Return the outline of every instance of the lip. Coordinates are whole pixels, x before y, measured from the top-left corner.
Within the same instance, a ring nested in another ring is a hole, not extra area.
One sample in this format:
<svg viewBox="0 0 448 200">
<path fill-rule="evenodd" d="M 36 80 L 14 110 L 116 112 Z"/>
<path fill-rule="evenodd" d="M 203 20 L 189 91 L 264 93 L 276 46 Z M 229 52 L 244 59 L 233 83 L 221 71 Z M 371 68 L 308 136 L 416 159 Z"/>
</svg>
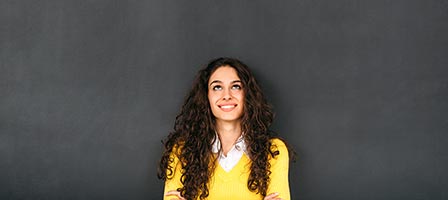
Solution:
<svg viewBox="0 0 448 200">
<path fill-rule="evenodd" d="M 238 105 L 239 104 L 230 103 L 232 104 L 219 104 L 218 106 L 221 110 L 225 112 L 229 112 L 235 109 Z"/>
</svg>

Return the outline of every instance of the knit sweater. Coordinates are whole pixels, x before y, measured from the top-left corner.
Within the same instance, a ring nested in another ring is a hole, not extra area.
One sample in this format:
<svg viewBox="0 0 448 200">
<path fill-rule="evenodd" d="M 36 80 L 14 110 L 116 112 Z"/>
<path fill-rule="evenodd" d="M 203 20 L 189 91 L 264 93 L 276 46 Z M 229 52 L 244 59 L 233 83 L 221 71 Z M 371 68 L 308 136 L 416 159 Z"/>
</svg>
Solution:
<svg viewBox="0 0 448 200">
<path fill-rule="evenodd" d="M 212 200 L 262 200 L 263 196 L 249 190 L 247 185 L 250 169 L 250 159 L 245 153 L 243 155 L 236 165 L 227 173 L 218 163 L 208 185 L 209 189 L 209 195 L 207 199 Z M 270 181 L 267 190 L 267 195 L 278 191 L 279 197 L 285 200 L 290 200 L 290 195 L 288 178 L 289 160 L 288 151 L 284 143 L 278 139 L 271 140 L 274 147 L 276 147 L 280 154 L 269 160 L 271 167 Z M 181 173 L 181 165 L 177 156 L 171 156 L 174 158 L 173 167 L 173 174 L 171 179 L 167 179 L 165 183 L 165 193 L 172 190 L 183 187 L 180 181 Z M 164 196 L 164 200 L 175 198 L 168 195 L 168 197 Z"/>
</svg>

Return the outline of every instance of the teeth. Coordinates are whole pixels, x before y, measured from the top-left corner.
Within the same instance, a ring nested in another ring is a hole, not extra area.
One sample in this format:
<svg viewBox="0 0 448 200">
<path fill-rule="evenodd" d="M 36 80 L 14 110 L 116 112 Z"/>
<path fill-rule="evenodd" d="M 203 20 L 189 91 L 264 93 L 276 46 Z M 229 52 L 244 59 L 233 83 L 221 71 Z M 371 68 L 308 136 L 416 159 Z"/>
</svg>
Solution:
<svg viewBox="0 0 448 200">
<path fill-rule="evenodd" d="M 225 109 L 228 108 L 232 108 L 236 106 L 234 105 L 224 105 L 226 106 L 222 106 L 220 107 Z"/>
</svg>

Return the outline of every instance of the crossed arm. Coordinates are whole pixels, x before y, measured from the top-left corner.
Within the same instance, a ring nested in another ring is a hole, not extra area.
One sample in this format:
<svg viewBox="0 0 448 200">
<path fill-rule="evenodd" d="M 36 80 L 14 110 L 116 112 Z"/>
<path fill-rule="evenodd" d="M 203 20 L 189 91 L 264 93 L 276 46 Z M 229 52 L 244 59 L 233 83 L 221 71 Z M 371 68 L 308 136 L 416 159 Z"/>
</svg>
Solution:
<svg viewBox="0 0 448 200">
<path fill-rule="evenodd" d="M 288 176 L 289 172 L 289 158 L 288 151 L 286 146 L 280 139 L 275 139 L 271 141 L 277 148 L 280 154 L 274 158 L 270 160 L 271 167 L 270 182 L 267 191 L 268 195 L 263 198 L 263 200 L 290 200 L 290 194 Z M 180 170 L 175 169 L 180 169 L 181 165 L 177 157 L 173 156 L 174 160 L 173 167 L 173 173 L 172 178 L 167 180 L 165 183 L 164 200 L 185 200 L 176 189 L 182 187 L 180 180 L 181 175 Z"/>
</svg>

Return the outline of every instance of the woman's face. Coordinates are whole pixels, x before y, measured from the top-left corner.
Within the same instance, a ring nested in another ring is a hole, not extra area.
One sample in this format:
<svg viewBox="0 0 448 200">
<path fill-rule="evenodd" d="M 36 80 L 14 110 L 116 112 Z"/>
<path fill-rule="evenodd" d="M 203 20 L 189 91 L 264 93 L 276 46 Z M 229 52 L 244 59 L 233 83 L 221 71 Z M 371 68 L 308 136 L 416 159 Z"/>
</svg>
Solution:
<svg viewBox="0 0 448 200">
<path fill-rule="evenodd" d="M 229 66 L 222 66 L 217 69 L 210 77 L 208 84 L 208 97 L 211 109 L 213 114 L 216 118 L 216 120 L 229 121 L 233 121 L 238 120 L 242 117 L 244 102 L 244 92 L 242 83 L 235 69 Z"/>
</svg>

